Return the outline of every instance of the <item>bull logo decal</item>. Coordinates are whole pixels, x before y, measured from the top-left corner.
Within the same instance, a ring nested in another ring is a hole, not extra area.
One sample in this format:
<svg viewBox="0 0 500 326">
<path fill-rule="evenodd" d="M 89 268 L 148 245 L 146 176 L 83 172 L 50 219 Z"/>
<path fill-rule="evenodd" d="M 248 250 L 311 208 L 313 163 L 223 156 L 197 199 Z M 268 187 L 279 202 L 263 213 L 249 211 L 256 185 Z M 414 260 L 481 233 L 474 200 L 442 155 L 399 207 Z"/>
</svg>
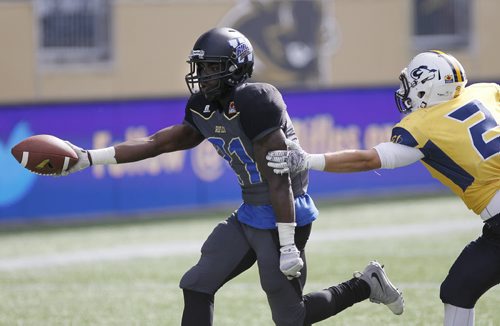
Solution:
<svg viewBox="0 0 500 326">
<path fill-rule="evenodd" d="M 331 82 L 331 56 L 338 43 L 337 30 L 330 14 L 332 0 L 296 0 L 292 1 L 274 0 L 239 0 L 218 24 L 220 26 L 235 28 L 248 37 L 254 49 L 255 63 L 253 79 L 279 84 L 281 86 L 313 86 Z M 246 52 L 243 47 L 240 52 Z"/>
<path fill-rule="evenodd" d="M 437 70 L 435 69 L 429 69 L 426 65 L 422 65 L 417 68 L 413 69 L 410 74 L 411 77 L 414 81 L 414 83 L 418 81 L 423 84 L 428 81 L 434 79 L 436 76 Z"/>
</svg>

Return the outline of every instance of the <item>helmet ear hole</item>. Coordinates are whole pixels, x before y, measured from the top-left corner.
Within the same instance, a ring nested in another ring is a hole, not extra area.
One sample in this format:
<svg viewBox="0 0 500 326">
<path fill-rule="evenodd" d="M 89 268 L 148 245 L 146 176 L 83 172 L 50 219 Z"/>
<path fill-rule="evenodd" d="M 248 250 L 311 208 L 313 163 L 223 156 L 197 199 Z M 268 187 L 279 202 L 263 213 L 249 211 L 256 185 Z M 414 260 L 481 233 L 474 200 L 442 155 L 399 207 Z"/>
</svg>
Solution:
<svg viewBox="0 0 500 326">
<path fill-rule="evenodd" d="M 238 67 L 234 64 L 231 64 L 228 69 L 229 72 L 234 73 L 236 72 L 234 71 L 236 71 Z"/>
<path fill-rule="evenodd" d="M 423 91 L 421 91 L 417 93 L 417 95 L 419 98 L 423 98 L 425 94 L 425 92 Z"/>
<path fill-rule="evenodd" d="M 233 76 L 241 77 L 243 74 L 243 68 L 240 67 L 240 68 L 234 70 L 233 72 Z"/>
</svg>

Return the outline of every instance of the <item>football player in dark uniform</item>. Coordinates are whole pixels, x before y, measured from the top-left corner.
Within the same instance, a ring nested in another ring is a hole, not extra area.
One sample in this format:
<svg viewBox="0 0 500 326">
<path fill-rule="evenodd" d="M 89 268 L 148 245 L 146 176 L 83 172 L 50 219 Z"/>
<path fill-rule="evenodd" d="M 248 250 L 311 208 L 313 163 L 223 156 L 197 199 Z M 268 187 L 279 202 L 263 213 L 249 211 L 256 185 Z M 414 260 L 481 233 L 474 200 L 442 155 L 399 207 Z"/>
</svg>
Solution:
<svg viewBox="0 0 500 326">
<path fill-rule="evenodd" d="M 319 213 L 307 192 L 308 180 L 307 170 L 291 178 L 287 175 L 276 175 L 266 164 L 266 153 L 271 150 L 286 149 L 285 139 L 298 140 L 280 92 L 270 84 L 245 82 L 252 74 L 254 61 L 252 45 L 244 35 L 231 28 L 215 28 L 199 36 L 189 57 L 190 73 L 186 75 L 186 82 L 192 94 L 186 105 L 184 122 L 165 128 L 146 138 L 125 142 L 112 147 L 85 151 L 76 147 L 80 160 L 68 173 L 74 172 L 95 164 L 112 164 L 138 161 L 165 153 L 192 148 L 206 139 L 229 164 L 235 173 L 241 186 L 243 203 L 231 216 L 216 226 L 203 245 L 199 262 L 184 274 L 180 282 L 184 295 L 184 309 L 182 320 L 184 326 L 213 325 L 214 294 L 227 282 L 249 268 L 257 261 L 261 285 L 267 296 L 274 322 L 278 325 L 309 325 L 334 315 L 357 302 L 370 298 L 373 302 L 386 304 L 395 314 L 402 314 L 404 304 L 401 292 L 391 284 L 380 263 L 371 261 L 362 273 L 358 273 L 348 281 L 321 291 L 303 295 L 302 290 L 306 280 L 305 247 L 311 231 L 311 225 Z"/>
</svg>

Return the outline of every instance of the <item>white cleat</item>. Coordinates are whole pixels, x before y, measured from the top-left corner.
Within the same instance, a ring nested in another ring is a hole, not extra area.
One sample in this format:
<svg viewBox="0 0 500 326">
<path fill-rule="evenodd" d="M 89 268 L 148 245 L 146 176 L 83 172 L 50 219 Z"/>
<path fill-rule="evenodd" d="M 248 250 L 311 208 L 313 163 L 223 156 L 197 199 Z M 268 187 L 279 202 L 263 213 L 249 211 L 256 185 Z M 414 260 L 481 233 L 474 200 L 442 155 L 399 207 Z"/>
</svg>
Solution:
<svg viewBox="0 0 500 326">
<path fill-rule="evenodd" d="M 355 272 L 352 276 L 363 280 L 368 284 L 371 290 L 369 297 L 370 301 L 378 304 L 382 303 L 386 305 L 394 314 L 399 315 L 403 313 L 404 307 L 404 301 L 402 293 L 389 280 L 381 264 L 376 261 L 371 261 L 366 267 L 363 272 Z"/>
</svg>

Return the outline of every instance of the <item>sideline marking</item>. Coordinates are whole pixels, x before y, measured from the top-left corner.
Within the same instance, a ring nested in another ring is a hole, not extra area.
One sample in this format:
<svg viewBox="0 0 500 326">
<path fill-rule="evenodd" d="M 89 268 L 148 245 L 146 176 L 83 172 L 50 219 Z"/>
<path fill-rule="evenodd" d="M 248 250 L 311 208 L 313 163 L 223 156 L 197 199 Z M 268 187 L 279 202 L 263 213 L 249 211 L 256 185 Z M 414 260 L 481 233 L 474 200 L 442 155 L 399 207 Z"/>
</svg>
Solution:
<svg viewBox="0 0 500 326">
<path fill-rule="evenodd" d="M 29 256 L 16 258 L 0 259 L 0 271 L 11 271 L 24 269 L 43 268 L 84 263 L 116 261 L 139 258 L 154 258 L 199 253 L 204 238 L 199 241 L 162 243 L 146 245 L 130 246 L 70 252 L 59 254 Z M 351 240 L 365 240 L 381 238 L 391 239 L 412 236 L 428 236 L 434 234 L 442 234 L 477 229 L 479 235 L 482 225 L 476 220 L 472 219 L 465 221 L 443 221 L 435 223 L 419 224 L 409 224 L 405 225 L 336 230 L 328 231 L 313 231 L 309 243 L 342 241 Z"/>
</svg>

